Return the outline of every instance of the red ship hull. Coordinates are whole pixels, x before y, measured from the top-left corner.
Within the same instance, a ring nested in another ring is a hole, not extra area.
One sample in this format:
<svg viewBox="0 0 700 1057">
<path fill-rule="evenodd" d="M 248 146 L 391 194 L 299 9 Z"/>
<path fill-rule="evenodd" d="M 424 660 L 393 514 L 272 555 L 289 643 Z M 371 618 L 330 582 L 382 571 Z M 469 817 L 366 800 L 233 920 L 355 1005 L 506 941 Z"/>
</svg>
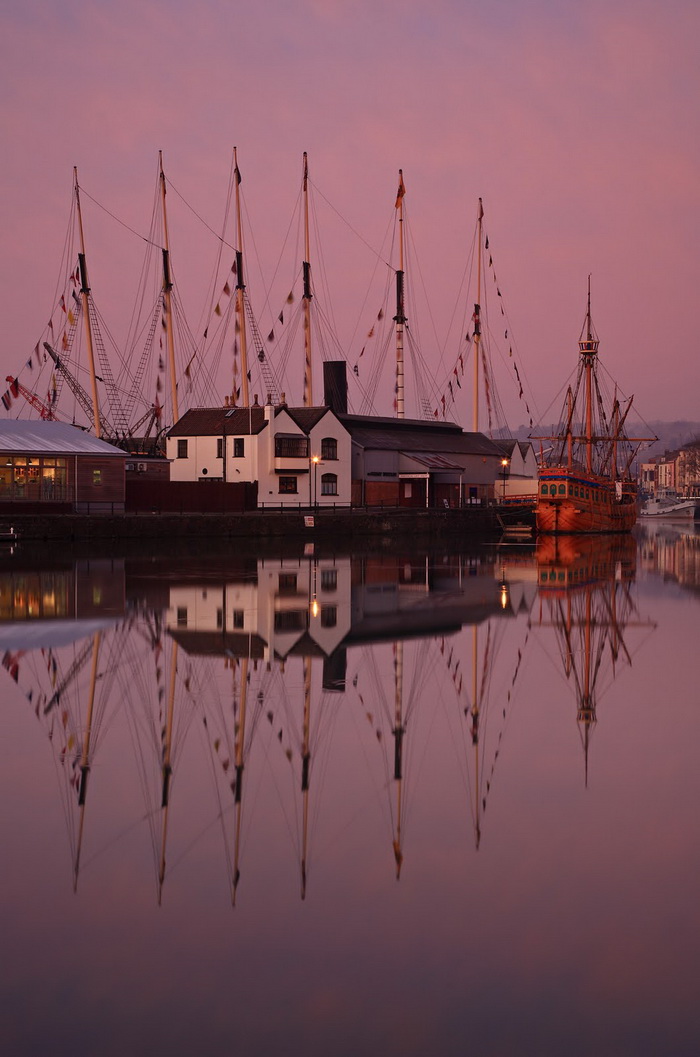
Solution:
<svg viewBox="0 0 700 1057">
<path fill-rule="evenodd" d="M 627 532 L 635 525 L 637 515 L 636 487 L 632 481 L 613 482 L 608 479 L 560 467 L 550 467 L 540 471 L 536 517 L 537 531 L 543 533 L 604 533 Z"/>
</svg>

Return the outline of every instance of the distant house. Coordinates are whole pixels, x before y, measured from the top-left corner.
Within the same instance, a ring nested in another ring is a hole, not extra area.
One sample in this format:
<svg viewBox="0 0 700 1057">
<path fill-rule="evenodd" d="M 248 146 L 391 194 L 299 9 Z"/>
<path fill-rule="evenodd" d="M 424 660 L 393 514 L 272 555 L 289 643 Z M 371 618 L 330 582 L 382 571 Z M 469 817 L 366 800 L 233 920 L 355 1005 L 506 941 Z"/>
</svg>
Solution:
<svg viewBox="0 0 700 1057">
<path fill-rule="evenodd" d="M 12 420 L 0 422 L 0 512 L 120 512 L 124 510 L 126 452 L 80 429 L 64 423 L 49 421 Z"/>
<path fill-rule="evenodd" d="M 501 467 L 501 478 L 496 490 L 496 498 L 506 502 L 518 502 L 535 501 L 537 496 L 537 479 L 538 471 L 537 460 L 532 442 L 508 438 L 495 441 L 502 452 Z"/>
<path fill-rule="evenodd" d="M 328 407 L 289 408 L 283 400 L 280 404 L 248 407 L 196 408 L 189 411 L 171 428 L 166 437 L 166 454 L 171 461 L 171 482 L 257 482 L 258 506 L 293 507 L 350 505 L 350 437 L 344 426 Z"/>
</svg>

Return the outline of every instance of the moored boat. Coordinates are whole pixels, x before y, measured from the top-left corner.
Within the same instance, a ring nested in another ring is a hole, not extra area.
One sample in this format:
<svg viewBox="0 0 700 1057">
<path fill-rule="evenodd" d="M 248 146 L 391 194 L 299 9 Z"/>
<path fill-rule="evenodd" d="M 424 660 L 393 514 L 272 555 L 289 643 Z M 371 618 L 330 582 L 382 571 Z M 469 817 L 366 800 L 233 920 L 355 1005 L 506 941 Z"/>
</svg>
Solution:
<svg viewBox="0 0 700 1057">
<path fill-rule="evenodd" d="M 700 501 L 696 498 L 683 498 L 673 494 L 661 493 L 644 501 L 639 512 L 641 518 L 662 518 L 667 520 L 684 521 L 691 521 L 698 517 L 700 510 Z"/>
<path fill-rule="evenodd" d="M 533 438 L 553 441 L 548 460 L 538 468 L 537 531 L 545 533 L 601 533 L 629 531 L 635 523 L 637 514 L 637 486 L 630 473 L 631 464 L 640 444 L 653 438 L 629 438 L 624 428 L 632 403 L 631 397 L 622 408 L 615 395 L 610 416 L 606 413 L 597 375 L 599 341 L 592 325 L 589 282 L 587 312 L 579 343 L 579 363 L 575 384 L 569 387 L 559 427 L 555 434 Z"/>
</svg>

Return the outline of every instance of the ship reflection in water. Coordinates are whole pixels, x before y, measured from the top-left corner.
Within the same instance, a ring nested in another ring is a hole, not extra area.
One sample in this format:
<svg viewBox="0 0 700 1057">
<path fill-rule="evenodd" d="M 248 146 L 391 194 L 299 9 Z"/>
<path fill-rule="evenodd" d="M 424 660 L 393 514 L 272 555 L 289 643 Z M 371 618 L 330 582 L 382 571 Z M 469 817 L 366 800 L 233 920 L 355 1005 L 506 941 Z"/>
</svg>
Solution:
<svg viewBox="0 0 700 1057">
<path fill-rule="evenodd" d="M 536 546 L 504 546 L 467 554 L 439 552 L 348 556 L 313 552 L 284 557 L 235 556 L 179 559 L 177 563 L 151 557 L 55 562 L 35 569 L 18 550 L 0 567 L 0 647 L 3 658 L 7 739 L 16 738 L 22 749 L 9 771 L 7 803 L 17 803 L 18 817 L 4 831 L 8 852 L 14 847 L 7 906 L 23 906 L 30 890 L 90 934 L 95 915 L 108 933 L 114 919 L 115 970 L 131 981 L 125 942 L 136 954 L 132 983 L 121 984 L 136 1004 L 147 973 L 174 973 L 179 1004 L 193 987 L 191 964 L 211 961 L 207 972 L 212 1008 L 221 1003 L 231 973 L 247 999 L 235 1005 L 246 1052 L 274 1052 L 296 1030 L 305 1045 L 293 1041 L 285 1052 L 360 1052 L 381 1037 L 383 1053 L 463 1052 L 466 1036 L 458 1026 L 457 1007 L 446 1009 L 430 974 L 441 978 L 440 965 L 477 998 L 468 999 L 478 1040 L 499 1040 L 499 1053 L 514 1042 L 508 1031 L 480 1013 L 484 982 L 463 961 L 464 944 L 481 945 L 487 975 L 520 1029 L 531 1020 L 529 1002 L 544 1023 L 538 1052 L 606 1052 L 605 1040 L 586 1030 L 581 1046 L 571 1046 L 564 1020 L 580 1021 L 597 991 L 596 975 L 562 992 L 560 978 L 573 974 L 575 954 L 592 943 L 601 973 L 619 978 L 636 964 L 635 987 L 642 996 L 656 993 L 638 971 L 640 948 L 668 968 L 666 936 L 648 930 L 658 873 L 652 851 L 664 822 L 649 810 L 643 764 L 660 762 L 644 738 L 659 720 L 654 651 L 676 665 L 666 706 L 680 701 L 673 761 L 663 773 L 700 795 L 700 782 L 687 770 L 693 715 L 682 691 L 691 678 L 677 663 L 689 619 L 670 634 L 664 613 L 672 587 L 676 603 L 693 604 L 700 580 L 697 535 L 549 537 Z M 700 863 L 697 826 L 687 833 L 685 809 L 674 795 L 679 845 L 666 835 L 665 866 L 682 907 L 695 907 L 685 868 L 686 837 Z M 393 1041 L 374 993 L 386 972 L 405 973 L 408 998 L 398 1004 L 417 1036 Z M 181 1013 L 169 1038 L 170 1052 L 214 1051 L 229 1022 L 225 1004 L 190 1036 Z M 155 993 L 152 1018 L 142 1011 L 143 1034 L 114 1036 L 129 1052 L 153 1052 L 166 997 Z M 283 992 L 299 996 L 294 972 L 315 992 L 314 1011 L 294 1012 Z M 683 1003 L 663 1002 L 675 1010 L 677 1054 L 690 1036 Z M 43 909 L 36 943 L 60 934 L 50 910 Z M 103 1025 L 114 1023 L 115 1010 L 104 997 L 91 999 Z M 76 940 L 76 958 L 99 958 L 94 937 Z M 221 937 L 234 906 L 236 956 Z M 17 828 L 33 833 L 26 857 L 17 856 Z M 637 927 L 639 939 L 626 956 L 619 937 Z M 618 826 L 625 835 L 628 862 L 617 858 Z M 263 996 L 268 989 L 278 1005 L 268 1023 Z M 6 919 L 11 944 L 31 943 Z M 627 895 L 633 869 L 637 894 L 634 918 Z M 66 871 L 62 811 L 69 845 L 71 884 Z M 206 1008 L 204 983 L 194 982 L 199 1008 Z M 642 1034 L 622 1053 L 645 1051 Z M 595 912 L 606 929 L 586 932 Z M 367 1023 L 358 1025 L 354 1012 L 359 1002 Z M 28 870 L 45 879 L 27 887 Z M 510 935 L 507 957 L 497 936 Z M 351 966 L 361 969 L 368 983 L 359 982 Z"/>
</svg>

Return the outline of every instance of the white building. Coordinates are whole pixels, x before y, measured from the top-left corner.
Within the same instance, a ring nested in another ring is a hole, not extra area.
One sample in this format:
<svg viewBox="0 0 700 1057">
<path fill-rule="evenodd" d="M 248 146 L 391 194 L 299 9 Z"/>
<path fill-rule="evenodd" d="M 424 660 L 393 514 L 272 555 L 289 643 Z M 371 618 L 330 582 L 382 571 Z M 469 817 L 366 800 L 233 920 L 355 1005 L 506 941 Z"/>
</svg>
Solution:
<svg viewBox="0 0 700 1057">
<path fill-rule="evenodd" d="M 167 455 L 171 462 L 171 481 L 258 482 L 258 507 L 349 506 L 351 497 L 351 436 L 329 407 L 290 408 L 283 402 L 277 405 L 191 409 L 171 429 L 166 437 Z"/>
</svg>

